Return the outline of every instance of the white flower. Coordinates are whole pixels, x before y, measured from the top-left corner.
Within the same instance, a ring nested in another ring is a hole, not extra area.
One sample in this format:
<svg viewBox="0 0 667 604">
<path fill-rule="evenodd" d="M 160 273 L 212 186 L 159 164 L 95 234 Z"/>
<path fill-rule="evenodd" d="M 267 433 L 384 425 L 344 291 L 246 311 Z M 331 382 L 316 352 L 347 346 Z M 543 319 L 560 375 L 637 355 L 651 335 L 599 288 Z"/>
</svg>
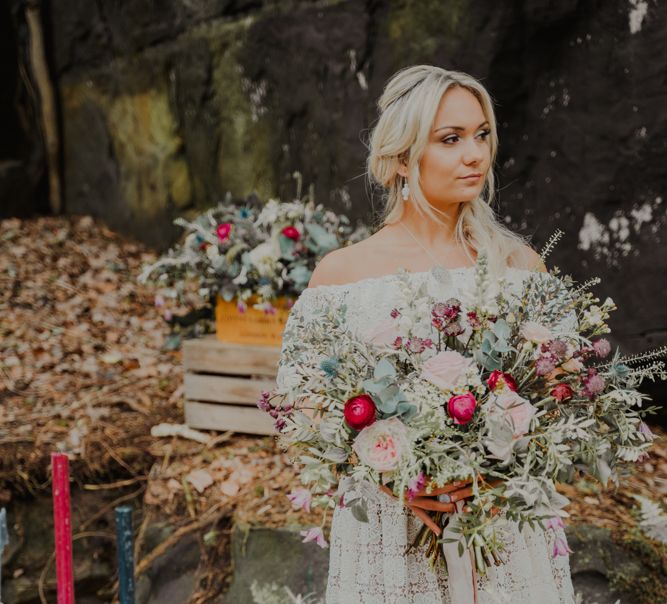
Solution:
<svg viewBox="0 0 667 604">
<path fill-rule="evenodd" d="M 603 323 L 602 310 L 599 306 L 595 305 L 591 305 L 588 310 L 584 312 L 583 318 L 585 323 L 592 326 L 599 325 Z"/>
<path fill-rule="evenodd" d="M 213 261 L 217 259 L 220 255 L 219 249 L 217 245 L 209 245 L 206 249 L 206 254 L 209 259 Z"/>
<path fill-rule="evenodd" d="M 275 223 L 278 217 L 280 210 L 280 203 L 274 199 L 269 199 L 264 206 L 256 219 L 254 224 L 258 227 Z"/>
<path fill-rule="evenodd" d="M 279 243 L 272 241 L 267 241 L 257 246 L 246 255 L 248 259 L 257 269 L 261 276 L 270 276 L 274 273 L 276 264 L 280 254 Z"/>
<path fill-rule="evenodd" d="M 242 285 L 248 282 L 247 276 L 247 266 L 243 265 L 239 274 L 231 281 L 235 284 L 240 285 Z"/>
</svg>

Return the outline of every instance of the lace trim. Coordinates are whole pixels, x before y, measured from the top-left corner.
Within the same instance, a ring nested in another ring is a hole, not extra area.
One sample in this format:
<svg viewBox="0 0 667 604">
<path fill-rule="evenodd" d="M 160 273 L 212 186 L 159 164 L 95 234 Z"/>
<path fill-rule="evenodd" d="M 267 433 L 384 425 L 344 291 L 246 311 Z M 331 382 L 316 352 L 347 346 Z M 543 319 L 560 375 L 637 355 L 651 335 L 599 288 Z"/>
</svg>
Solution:
<svg viewBox="0 0 667 604">
<path fill-rule="evenodd" d="M 395 272 L 379 276 L 363 278 L 354 282 L 339 284 L 325 284 L 307 288 L 303 290 L 300 298 L 307 292 L 315 292 L 316 290 L 325 291 L 334 291 L 339 288 L 346 290 L 354 286 L 370 285 L 387 281 L 391 281 L 398 278 L 400 272 Z M 475 269 L 475 266 L 470 266 L 466 267 L 460 267 L 444 268 L 448 272 L 460 272 L 464 273 Z M 406 271 L 409 276 L 425 276 L 433 272 L 434 267 L 421 271 Z M 528 269 L 523 269 L 511 267 L 507 267 L 506 271 L 513 271 L 521 273 L 528 273 L 533 272 Z"/>
</svg>

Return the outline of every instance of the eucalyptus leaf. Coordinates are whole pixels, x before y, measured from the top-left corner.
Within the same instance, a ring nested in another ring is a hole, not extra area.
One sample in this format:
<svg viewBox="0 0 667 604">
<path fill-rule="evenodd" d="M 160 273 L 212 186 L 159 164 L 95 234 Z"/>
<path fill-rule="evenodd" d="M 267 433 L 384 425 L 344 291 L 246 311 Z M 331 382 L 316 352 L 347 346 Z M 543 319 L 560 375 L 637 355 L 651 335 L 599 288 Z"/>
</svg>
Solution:
<svg viewBox="0 0 667 604">
<path fill-rule="evenodd" d="M 297 265 L 292 268 L 288 273 L 288 278 L 293 280 L 298 287 L 303 287 L 307 286 L 309 282 L 312 275 L 312 271 L 303 265 Z"/>
<path fill-rule="evenodd" d="M 369 521 L 367 510 L 366 502 L 362 499 L 350 506 L 351 512 L 355 519 L 361 522 L 368 523 Z"/>
<path fill-rule="evenodd" d="M 292 239 L 283 235 L 278 238 L 281 256 L 281 257 L 290 260 L 294 259 L 294 253 L 295 241 Z"/>
<path fill-rule="evenodd" d="M 323 254 L 340 246 L 335 235 L 326 231 L 323 227 L 317 224 L 309 223 L 305 223 L 305 229 L 308 233 Z"/>
<path fill-rule="evenodd" d="M 396 370 L 395 368 L 388 359 L 382 359 L 376 366 L 374 372 L 374 379 L 378 380 L 387 377 L 396 377 Z"/>
</svg>

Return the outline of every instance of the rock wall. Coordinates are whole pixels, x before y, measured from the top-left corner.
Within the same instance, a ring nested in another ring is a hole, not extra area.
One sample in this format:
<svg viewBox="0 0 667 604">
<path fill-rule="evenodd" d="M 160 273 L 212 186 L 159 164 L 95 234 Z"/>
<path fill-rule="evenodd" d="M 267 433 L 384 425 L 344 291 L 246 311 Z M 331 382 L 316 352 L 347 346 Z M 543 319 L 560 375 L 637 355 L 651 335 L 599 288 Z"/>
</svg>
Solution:
<svg viewBox="0 0 667 604">
<path fill-rule="evenodd" d="M 541 245 L 557 227 L 567 234 L 550 261 L 579 278 L 598 273 L 604 278 L 600 296 L 611 295 L 622 309 L 612 321 L 618 342 L 632 352 L 667 342 L 665 213 L 666 53 L 658 52 L 667 32 L 667 8 L 644 0 L 598 2 L 579 0 L 475 3 L 470 0 L 335 1 L 187 0 L 120 3 L 109 1 L 62 0 L 51 9 L 55 73 L 62 110 L 66 204 L 68 211 L 90 213 L 105 218 L 113 227 L 164 249 L 174 238 L 173 217 L 215 204 L 228 190 L 233 196 L 294 194 L 293 170 L 302 170 L 305 184 L 313 183 L 318 200 L 370 222 L 381 200 L 371 193 L 363 175 L 366 150 L 363 141 L 376 116 L 375 102 L 389 76 L 404 65 L 426 62 L 469 72 L 481 79 L 495 98 L 501 144 L 497 169 L 500 185 L 500 213 L 508 224 Z"/>
<path fill-rule="evenodd" d="M 39 111 L 34 83 L 30 79 L 29 57 L 27 50 L 28 29 L 23 5 L 19 10 L 19 0 L 10 0 L 0 4 L 0 49 L 3 59 L 0 65 L 0 148 L 0 218 L 11 216 L 25 217 L 37 212 L 48 212 L 46 173 L 46 159 L 39 117 Z"/>
</svg>

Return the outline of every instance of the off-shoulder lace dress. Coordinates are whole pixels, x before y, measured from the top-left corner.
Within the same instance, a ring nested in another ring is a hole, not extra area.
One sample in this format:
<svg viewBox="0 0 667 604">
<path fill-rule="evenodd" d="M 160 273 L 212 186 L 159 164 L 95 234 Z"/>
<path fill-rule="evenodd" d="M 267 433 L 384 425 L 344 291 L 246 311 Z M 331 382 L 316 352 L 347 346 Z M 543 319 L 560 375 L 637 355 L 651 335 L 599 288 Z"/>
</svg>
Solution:
<svg viewBox="0 0 667 604">
<path fill-rule="evenodd" d="M 432 570 L 423 553 L 419 550 L 405 553 L 421 526 L 421 521 L 394 499 L 378 490 L 374 500 L 368 502 L 368 523 L 358 522 L 348 508 L 335 507 L 330 540 L 330 563 L 326 596 L 326 604 L 469 604 L 451 601 L 447 577 L 441 569 Z M 525 524 L 521 533 L 514 522 L 505 520 L 502 534 L 505 547 L 504 564 L 490 567 L 485 576 L 477 576 L 478 603 L 547 604 L 573 604 L 575 600 L 567 556 L 551 557 L 555 538 L 566 539 L 563 529 L 532 529 Z M 333 303 L 346 302 L 349 327 L 352 332 L 362 330 L 387 315 L 395 305 L 397 294 L 397 274 L 369 278 L 343 285 L 324 285 L 304 290 L 292 308 L 285 332 L 292 334 L 289 341 L 283 340 L 283 351 L 278 369 L 279 385 L 287 367 L 285 347 L 298 345 L 295 317 L 308 321 L 314 310 Z M 433 271 L 413 272 L 407 276 L 416 285 L 425 280 L 430 293 L 442 300 L 461 294 L 462 288 L 472 288 L 475 274 L 473 266 L 456 269 L 447 269 L 448 277 L 442 280 L 442 271 L 437 278 Z M 509 269 L 505 276 L 510 287 L 519 287 L 529 271 Z M 425 317 L 425 329 L 430 329 L 429 317 Z"/>
</svg>

